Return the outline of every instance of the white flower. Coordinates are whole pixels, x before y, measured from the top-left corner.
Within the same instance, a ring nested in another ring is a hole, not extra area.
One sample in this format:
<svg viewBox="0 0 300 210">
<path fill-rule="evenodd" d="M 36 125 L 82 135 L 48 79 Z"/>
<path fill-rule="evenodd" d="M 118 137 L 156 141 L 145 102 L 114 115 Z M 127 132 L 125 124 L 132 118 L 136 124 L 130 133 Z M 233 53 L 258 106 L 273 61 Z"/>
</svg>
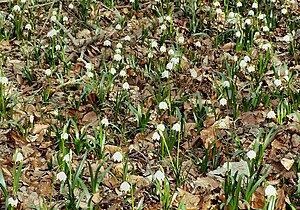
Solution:
<svg viewBox="0 0 300 210">
<path fill-rule="evenodd" d="M 65 181 L 67 178 L 66 174 L 63 172 L 59 172 L 56 176 L 59 181 Z"/>
<path fill-rule="evenodd" d="M 106 126 L 110 125 L 109 124 L 109 122 L 107 118 L 103 118 L 101 121 L 101 125 L 102 124 Z"/>
<path fill-rule="evenodd" d="M 254 9 L 257 9 L 258 7 L 258 3 L 256 2 L 255 1 L 252 5 L 253 10 Z"/>
<path fill-rule="evenodd" d="M 107 40 L 105 40 L 103 44 L 105 46 L 111 46 L 111 41 Z"/>
<path fill-rule="evenodd" d="M 160 136 L 158 132 L 154 132 L 152 138 L 154 140 L 160 140 Z"/>
<path fill-rule="evenodd" d="M 247 65 L 247 64 L 245 60 L 241 60 L 240 62 L 240 66 L 243 70 Z"/>
<path fill-rule="evenodd" d="M 157 126 L 157 130 L 162 131 L 162 133 L 165 129 L 165 128 L 164 124 L 158 124 Z"/>
<path fill-rule="evenodd" d="M 119 54 L 115 54 L 114 56 L 114 60 L 119 61 L 123 60 L 122 59 L 122 56 Z"/>
<path fill-rule="evenodd" d="M 110 70 L 110 72 L 112 75 L 116 74 L 116 69 L 112 67 Z"/>
<path fill-rule="evenodd" d="M 272 119 L 276 118 L 276 115 L 274 111 L 269 111 L 267 115 L 267 118 Z"/>
<path fill-rule="evenodd" d="M 131 39 L 132 38 L 128 35 L 124 37 L 124 41 L 130 41 Z"/>
<path fill-rule="evenodd" d="M 226 128 L 227 127 L 225 122 L 222 120 L 219 124 L 219 128 Z"/>
<path fill-rule="evenodd" d="M 246 19 L 245 22 L 245 24 L 250 25 L 251 25 L 251 19 Z"/>
<path fill-rule="evenodd" d="M 66 16 L 63 17 L 63 22 L 68 22 L 69 18 Z"/>
<path fill-rule="evenodd" d="M 16 150 L 15 156 L 14 160 L 15 158 L 15 162 L 19 162 L 23 161 L 24 158 L 21 152 L 17 151 Z"/>
<path fill-rule="evenodd" d="M 213 4 L 215 7 L 219 7 L 220 5 L 221 4 L 217 1 L 213 2 Z"/>
<path fill-rule="evenodd" d="M 174 63 L 175 64 L 179 64 L 180 59 L 177 57 L 178 58 L 174 58 L 176 57 L 172 58 L 170 62 Z"/>
<path fill-rule="evenodd" d="M 220 99 L 220 104 L 221 106 L 225 106 L 227 104 L 227 100 L 225 98 L 221 98 L 223 99 Z"/>
<path fill-rule="evenodd" d="M 21 0 L 21 3 L 26 3 L 26 0 Z"/>
<path fill-rule="evenodd" d="M 67 6 L 71 9 L 75 8 L 74 7 L 74 5 L 72 3 Z"/>
<path fill-rule="evenodd" d="M 190 73 L 192 78 L 197 78 L 197 71 L 194 69 L 189 69 Z"/>
<path fill-rule="evenodd" d="M 235 34 L 235 35 L 237 38 L 241 37 L 241 32 L 239 31 L 238 30 Z"/>
<path fill-rule="evenodd" d="M 57 35 L 57 30 L 53 29 L 47 33 L 47 36 L 51 38 L 52 38 L 52 37 Z"/>
<path fill-rule="evenodd" d="M 281 11 L 282 14 L 286 14 L 287 13 L 287 9 L 285 8 L 284 7 Z"/>
<path fill-rule="evenodd" d="M 29 118 L 29 122 L 32 124 L 34 121 L 34 115 L 30 115 Z"/>
<path fill-rule="evenodd" d="M 270 50 L 271 48 L 271 44 L 269 43 L 264 43 L 266 44 L 262 44 L 260 47 L 265 50 Z"/>
<path fill-rule="evenodd" d="M 45 72 L 46 76 L 50 76 L 52 73 L 50 69 L 46 69 Z"/>
<path fill-rule="evenodd" d="M 287 81 L 289 81 L 289 77 L 290 76 L 286 75 L 282 78 L 285 79 Z"/>
<path fill-rule="evenodd" d="M 91 63 L 87 63 L 86 62 L 85 67 L 87 70 L 91 70 L 92 68 L 92 64 Z"/>
<path fill-rule="evenodd" d="M 115 152 L 113 156 L 112 155 L 113 161 L 118 162 L 122 162 L 123 157 L 121 152 Z"/>
<path fill-rule="evenodd" d="M 13 207 L 17 207 L 18 201 L 17 199 L 13 199 L 11 196 L 9 199 L 8 197 L 8 205 L 11 205 Z"/>
<path fill-rule="evenodd" d="M 253 10 L 249 10 L 248 15 L 250 16 L 254 16 L 254 11 Z"/>
<path fill-rule="evenodd" d="M 242 7 L 242 3 L 241 2 L 237 2 L 237 7 Z"/>
<path fill-rule="evenodd" d="M 174 50 L 172 49 L 171 48 L 168 52 L 169 55 L 174 55 Z"/>
<path fill-rule="evenodd" d="M 269 27 L 268 26 L 264 26 L 263 29 L 264 32 L 268 32 L 269 31 Z"/>
<path fill-rule="evenodd" d="M 162 78 L 168 78 L 169 76 L 169 71 L 166 70 L 162 72 Z"/>
<path fill-rule="evenodd" d="M 224 87 L 230 87 L 230 85 L 229 81 L 224 81 L 223 84 Z"/>
<path fill-rule="evenodd" d="M 286 42 L 290 42 L 291 41 L 291 37 L 288 33 L 288 35 L 285 35 L 283 38 L 284 41 Z"/>
<path fill-rule="evenodd" d="M 56 22 L 56 16 L 51 16 L 50 20 L 54 22 L 55 20 Z"/>
<path fill-rule="evenodd" d="M 122 29 L 121 25 L 119 24 L 118 23 L 115 27 L 115 29 L 120 30 Z"/>
<path fill-rule="evenodd" d="M 148 53 L 148 58 L 153 58 L 153 53 L 151 52 Z"/>
<path fill-rule="evenodd" d="M 130 185 L 128 182 L 123 182 L 120 186 L 120 190 L 126 192 L 130 191 L 131 186 Z"/>
<path fill-rule="evenodd" d="M 117 43 L 116 48 L 120 49 L 121 48 L 123 47 L 121 43 Z"/>
<path fill-rule="evenodd" d="M 160 181 L 164 180 L 165 176 L 163 172 L 159 170 L 154 174 L 154 178 L 158 180 L 159 181 Z"/>
<path fill-rule="evenodd" d="M 86 77 L 93 78 L 94 75 L 93 72 L 89 71 L 87 71 L 86 75 L 88 76 Z"/>
<path fill-rule="evenodd" d="M 18 12 L 22 9 L 17 5 L 15 5 L 12 10 Z"/>
<path fill-rule="evenodd" d="M 25 29 L 30 30 L 32 30 L 32 28 L 31 24 L 27 23 L 29 24 L 26 24 Z"/>
<path fill-rule="evenodd" d="M 0 79 L 0 82 L 5 85 L 8 84 L 8 78 L 6 77 L 0 77 L 1 81 Z"/>
<path fill-rule="evenodd" d="M 172 70 L 173 68 L 173 62 L 169 62 L 166 66 L 167 69 Z"/>
<path fill-rule="evenodd" d="M 216 12 L 217 14 L 221 14 L 222 13 L 222 9 L 218 8 L 217 10 L 216 8 Z"/>
<path fill-rule="evenodd" d="M 162 24 L 160 27 L 162 31 L 166 30 L 167 28 L 165 24 Z"/>
<path fill-rule="evenodd" d="M 173 19 L 169 16 L 166 16 L 165 19 L 169 22 Z"/>
<path fill-rule="evenodd" d="M 185 37 L 182 36 L 178 37 L 178 42 L 179 44 L 183 44 L 185 39 L 183 38 Z"/>
<path fill-rule="evenodd" d="M 68 139 L 68 133 L 62 133 L 61 135 L 61 139 L 66 140 Z"/>
<path fill-rule="evenodd" d="M 125 77 L 127 74 L 125 70 L 121 70 L 119 74 L 120 76 Z"/>
<path fill-rule="evenodd" d="M 118 47 L 115 51 L 116 54 L 120 54 L 121 52 L 121 51 Z"/>
<path fill-rule="evenodd" d="M 159 105 L 159 109 L 167 110 L 168 108 L 168 106 L 166 102 L 160 102 Z"/>
<path fill-rule="evenodd" d="M 61 49 L 61 47 L 58 43 L 55 47 L 56 52 L 57 51 L 60 51 Z"/>
<path fill-rule="evenodd" d="M 63 161 L 66 161 L 64 162 L 69 163 L 71 159 L 70 154 L 66 154 L 63 159 Z"/>
<path fill-rule="evenodd" d="M 180 132 L 181 128 L 180 124 L 178 123 L 177 123 L 172 126 L 172 130 L 179 132 Z"/>
<path fill-rule="evenodd" d="M 128 83 L 126 81 L 122 86 L 124 90 L 128 90 L 130 88 Z"/>
<path fill-rule="evenodd" d="M 250 57 L 246 55 L 246 57 L 245 55 L 243 60 L 248 63 L 249 62 L 251 61 Z"/>
<path fill-rule="evenodd" d="M 277 193 L 275 188 L 271 185 L 268 185 L 265 190 L 265 194 L 268 198 L 272 196 L 276 196 Z"/>
<path fill-rule="evenodd" d="M 160 47 L 160 52 L 165 53 L 166 51 L 166 47 L 164 45 Z"/>
<path fill-rule="evenodd" d="M 136 1 L 134 0 L 130 0 L 130 3 L 134 3 Z"/>
<path fill-rule="evenodd" d="M 257 18 L 261 20 L 265 18 L 265 14 L 260 14 L 257 16 L 259 17 Z"/>
<path fill-rule="evenodd" d="M 246 153 L 248 154 L 246 154 L 249 159 L 254 159 L 256 156 L 256 152 L 252 150 L 251 150 Z"/>
<path fill-rule="evenodd" d="M 250 65 L 247 69 L 249 73 L 254 72 L 255 71 L 255 67 L 252 65 Z"/>
<path fill-rule="evenodd" d="M 201 42 L 199 41 L 198 40 L 195 44 L 196 47 L 201 47 Z"/>
<path fill-rule="evenodd" d="M 282 83 L 280 79 L 275 79 L 274 82 L 275 86 L 277 87 L 281 86 Z"/>
<path fill-rule="evenodd" d="M 158 45 L 159 44 L 155 41 L 153 41 L 152 40 L 151 45 L 152 48 L 156 48 Z"/>
</svg>

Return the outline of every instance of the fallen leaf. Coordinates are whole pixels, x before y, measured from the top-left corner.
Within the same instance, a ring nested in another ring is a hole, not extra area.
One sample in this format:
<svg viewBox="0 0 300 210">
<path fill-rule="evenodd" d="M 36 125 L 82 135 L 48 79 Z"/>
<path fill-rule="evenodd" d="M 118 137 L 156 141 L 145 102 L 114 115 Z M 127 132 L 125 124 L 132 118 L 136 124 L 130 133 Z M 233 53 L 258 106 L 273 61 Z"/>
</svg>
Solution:
<svg viewBox="0 0 300 210">
<path fill-rule="evenodd" d="M 294 160 L 292 159 L 282 158 L 280 162 L 281 162 L 281 163 L 288 172 L 292 167 L 294 163 Z"/>
<path fill-rule="evenodd" d="M 177 188 L 179 195 L 178 193 L 178 198 L 183 200 L 184 203 L 187 210 L 195 210 L 199 209 L 199 205 L 198 207 L 200 201 L 200 197 L 196 195 L 194 195 L 186 191 L 179 188 Z"/>
</svg>

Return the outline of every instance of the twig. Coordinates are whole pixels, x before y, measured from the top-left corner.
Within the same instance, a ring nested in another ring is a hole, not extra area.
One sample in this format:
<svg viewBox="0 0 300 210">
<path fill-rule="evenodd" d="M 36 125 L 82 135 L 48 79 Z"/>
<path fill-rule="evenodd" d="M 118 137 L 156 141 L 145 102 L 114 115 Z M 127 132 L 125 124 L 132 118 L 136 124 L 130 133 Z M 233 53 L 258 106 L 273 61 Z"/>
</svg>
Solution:
<svg viewBox="0 0 300 210">
<path fill-rule="evenodd" d="M 77 49 L 79 46 L 79 45 L 77 41 L 69 32 L 67 28 L 64 28 L 66 27 L 59 22 L 60 21 L 55 20 L 54 21 L 64 32 L 69 37 L 71 41 L 75 46 Z"/>
</svg>

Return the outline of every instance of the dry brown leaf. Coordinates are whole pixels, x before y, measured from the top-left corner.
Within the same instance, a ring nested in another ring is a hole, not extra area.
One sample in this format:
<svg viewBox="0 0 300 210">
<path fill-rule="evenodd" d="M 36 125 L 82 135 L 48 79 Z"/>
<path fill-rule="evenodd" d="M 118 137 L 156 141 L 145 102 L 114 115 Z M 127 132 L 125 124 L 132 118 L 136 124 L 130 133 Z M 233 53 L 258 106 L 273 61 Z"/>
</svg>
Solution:
<svg viewBox="0 0 300 210">
<path fill-rule="evenodd" d="M 275 210 L 284 210 L 286 209 L 285 194 L 285 184 L 282 188 L 277 191 L 277 198 L 275 206 Z"/>
<path fill-rule="evenodd" d="M 281 163 L 288 172 L 292 167 L 294 163 L 294 160 L 292 159 L 282 158 L 280 162 L 281 162 Z"/>
<path fill-rule="evenodd" d="M 265 203 L 265 199 L 264 188 L 262 187 L 258 187 L 254 192 L 252 195 L 250 203 L 251 208 L 258 209 L 262 209 L 264 207 Z"/>
<path fill-rule="evenodd" d="M 214 141 L 215 141 L 216 137 L 216 135 L 215 130 L 213 126 L 211 126 L 207 128 L 202 130 L 200 133 L 200 137 L 203 142 L 204 145 L 207 150 Z"/>
<path fill-rule="evenodd" d="M 236 43 L 232 42 L 228 43 L 225 43 L 227 44 L 223 45 L 222 49 L 227 52 L 234 49 L 236 45 Z"/>
<path fill-rule="evenodd" d="M 33 129 L 32 132 L 33 134 L 37 134 L 47 129 L 48 129 L 49 125 L 37 124 L 35 124 Z"/>
<path fill-rule="evenodd" d="M 177 188 L 179 194 L 178 195 L 179 198 L 182 199 L 183 199 L 185 206 L 187 210 L 195 210 L 199 209 L 199 205 L 198 207 L 200 201 L 200 197 L 196 195 L 194 195 L 186 191 L 179 188 Z"/>
<path fill-rule="evenodd" d="M 200 191 L 201 193 L 208 192 L 210 192 L 217 188 L 221 186 L 221 183 L 215 179 L 211 177 L 198 177 L 196 181 L 194 181 L 194 187 L 195 185 L 193 192 L 201 190 Z M 199 188 L 201 189 L 198 189 Z"/>
<path fill-rule="evenodd" d="M 89 112 L 85 115 L 84 116 L 82 119 L 82 121 L 85 125 L 91 123 L 95 122 L 99 119 L 98 118 L 97 114 L 93 111 L 92 111 L 90 112 Z"/>
</svg>

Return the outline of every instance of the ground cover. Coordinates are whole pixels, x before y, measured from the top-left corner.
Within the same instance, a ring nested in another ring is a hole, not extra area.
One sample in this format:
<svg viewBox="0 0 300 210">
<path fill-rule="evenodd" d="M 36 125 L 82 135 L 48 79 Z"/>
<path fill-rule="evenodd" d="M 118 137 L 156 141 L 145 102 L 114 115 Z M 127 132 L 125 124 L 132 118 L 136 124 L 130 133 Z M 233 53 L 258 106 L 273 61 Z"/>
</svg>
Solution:
<svg viewBox="0 0 300 210">
<path fill-rule="evenodd" d="M 68 1 L 6 0 L 1 2 L 0 30 L 0 207 L 4 209 L 266 209 L 300 209 L 300 152 L 299 73 L 300 27 L 298 0 L 207 1 L 187 0 L 123 1 L 105 0 L 101 1 L 85 0 Z"/>
</svg>

